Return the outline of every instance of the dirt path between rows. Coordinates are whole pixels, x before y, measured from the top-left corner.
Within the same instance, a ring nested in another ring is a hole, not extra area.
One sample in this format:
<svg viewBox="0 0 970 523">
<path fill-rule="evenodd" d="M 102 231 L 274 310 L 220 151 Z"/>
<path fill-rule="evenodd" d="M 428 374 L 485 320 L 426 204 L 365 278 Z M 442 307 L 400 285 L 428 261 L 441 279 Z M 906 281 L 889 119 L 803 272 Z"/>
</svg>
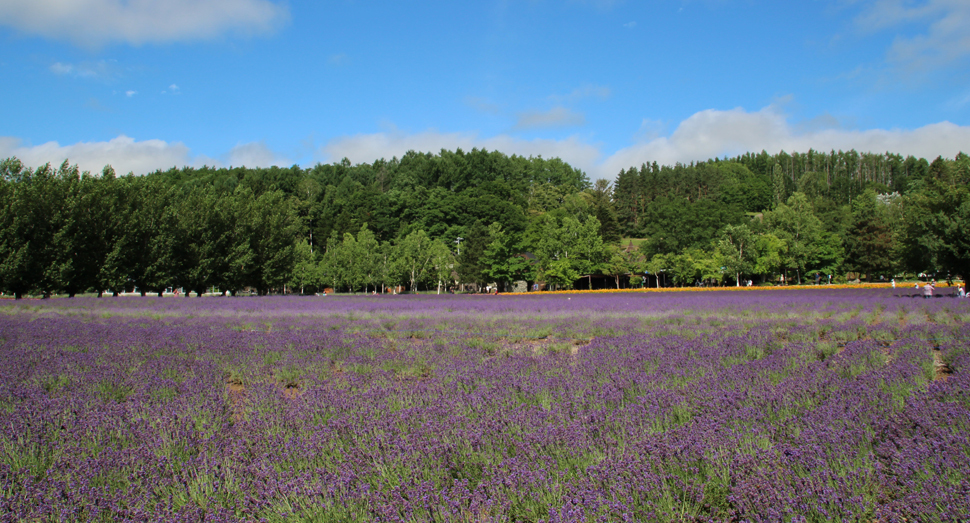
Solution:
<svg viewBox="0 0 970 523">
<path fill-rule="evenodd" d="M 945 381 L 952 372 L 952 369 L 943 360 L 941 352 L 939 348 L 934 348 L 932 352 L 934 363 L 934 381 Z"/>
</svg>

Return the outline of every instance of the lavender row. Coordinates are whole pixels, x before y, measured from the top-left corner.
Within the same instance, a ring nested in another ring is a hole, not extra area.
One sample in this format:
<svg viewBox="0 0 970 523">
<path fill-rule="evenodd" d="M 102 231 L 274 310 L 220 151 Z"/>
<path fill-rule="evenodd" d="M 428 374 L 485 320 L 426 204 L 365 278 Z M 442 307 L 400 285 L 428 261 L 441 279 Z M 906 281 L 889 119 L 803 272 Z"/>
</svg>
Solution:
<svg viewBox="0 0 970 523">
<path fill-rule="evenodd" d="M 965 332 L 970 307 L 957 300 L 911 300 L 877 292 L 728 293 L 501 298 L 487 297 L 331 299 L 65 301 L 6 307 L 0 317 L 0 444 L 0 511 L 15 520 L 181 521 L 725 521 L 957 520 L 970 511 L 970 403 L 966 371 L 970 356 Z"/>
</svg>

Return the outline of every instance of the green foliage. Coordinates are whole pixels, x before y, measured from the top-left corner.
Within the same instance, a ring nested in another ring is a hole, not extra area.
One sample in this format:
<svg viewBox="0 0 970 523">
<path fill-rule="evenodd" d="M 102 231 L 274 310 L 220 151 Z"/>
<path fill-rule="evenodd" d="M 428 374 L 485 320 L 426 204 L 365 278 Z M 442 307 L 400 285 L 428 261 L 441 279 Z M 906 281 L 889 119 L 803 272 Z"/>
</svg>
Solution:
<svg viewBox="0 0 970 523">
<path fill-rule="evenodd" d="M 399 270 L 410 284 L 409 290 L 416 293 L 418 282 L 423 281 L 432 265 L 433 254 L 432 249 L 432 241 L 424 231 L 420 229 L 411 233 L 397 244 L 395 251 L 395 256 Z"/>
<path fill-rule="evenodd" d="M 956 176 L 950 176 L 951 169 L 943 170 L 938 168 L 934 178 L 919 186 L 917 190 L 907 198 L 907 214 L 905 218 L 905 229 L 901 248 L 909 269 L 918 272 L 931 272 L 938 271 L 965 278 L 970 277 L 970 237 L 967 233 L 970 229 L 970 191 L 964 173 L 967 162 L 965 155 L 957 161 Z"/>
<path fill-rule="evenodd" d="M 880 203 L 875 192 L 869 189 L 853 202 L 852 209 L 853 222 L 846 239 L 846 256 L 848 268 L 867 274 L 869 282 L 873 273 L 887 273 L 891 271 L 893 264 L 893 259 L 892 255 L 894 250 L 891 232 L 880 208 L 885 205 Z"/>
<path fill-rule="evenodd" d="M 782 255 L 782 266 L 787 269 L 795 271 L 799 283 L 806 270 L 818 263 L 822 249 L 822 225 L 804 194 L 796 192 L 790 197 L 786 203 L 781 204 L 773 211 L 765 213 L 764 219 L 766 224 L 775 236 L 784 241 L 785 249 Z"/>
<path fill-rule="evenodd" d="M 820 272 L 838 278 L 848 270 L 887 275 L 903 269 L 965 275 L 970 269 L 967 240 L 970 157 L 925 159 L 854 152 L 747 154 L 734 159 L 662 166 L 652 163 L 620 171 L 615 181 L 599 180 L 592 185 L 585 174 L 557 159 L 527 158 L 477 149 L 420 153 L 355 165 L 345 161 L 308 168 L 227 169 L 187 168 L 156 172 L 144 177 L 116 176 L 110 166 L 93 175 L 65 162 L 56 170 L 48 164 L 32 170 L 13 157 L 0 162 L 0 289 L 18 296 L 139 291 L 156 293 L 173 286 L 200 293 L 216 289 L 233 294 L 248 287 L 262 294 L 296 286 L 302 292 L 324 286 L 350 291 L 402 284 L 443 288 L 448 281 L 480 283 L 547 280 L 559 286 L 577 285 L 576 276 L 613 275 L 619 288 L 622 276 L 650 271 L 647 281 L 660 285 L 655 258 L 665 266 L 678 261 L 677 282 L 730 278 L 736 286 L 744 276 L 792 273 L 792 281 Z M 623 235 L 644 238 L 638 254 L 627 256 L 612 248 Z M 463 237 L 460 257 L 454 244 L 457 237 Z"/>
<path fill-rule="evenodd" d="M 717 252 L 726 273 L 735 275 L 736 286 L 740 286 L 740 275 L 752 272 L 756 262 L 755 237 L 749 227 L 743 224 L 736 226 L 728 225 L 722 230 Z"/>
</svg>

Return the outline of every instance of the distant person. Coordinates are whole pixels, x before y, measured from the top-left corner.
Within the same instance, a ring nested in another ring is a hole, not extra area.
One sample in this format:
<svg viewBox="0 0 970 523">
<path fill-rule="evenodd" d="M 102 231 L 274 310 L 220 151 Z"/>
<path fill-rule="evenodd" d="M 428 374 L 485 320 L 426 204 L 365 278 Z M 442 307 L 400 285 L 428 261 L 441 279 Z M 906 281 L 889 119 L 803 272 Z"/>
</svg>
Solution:
<svg viewBox="0 0 970 523">
<path fill-rule="evenodd" d="M 896 283 L 894 277 L 891 281 L 892 287 L 894 290 L 896 287 Z"/>
<path fill-rule="evenodd" d="M 957 297 L 961 298 L 965 298 L 966 296 L 965 290 L 963 286 L 960 286 L 958 289 Z"/>
<path fill-rule="evenodd" d="M 933 297 L 933 287 L 931 283 L 927 283 L 924 287 L 923 289 L 923 293 L 924 299 L 928 299 Z"/>
</svg>

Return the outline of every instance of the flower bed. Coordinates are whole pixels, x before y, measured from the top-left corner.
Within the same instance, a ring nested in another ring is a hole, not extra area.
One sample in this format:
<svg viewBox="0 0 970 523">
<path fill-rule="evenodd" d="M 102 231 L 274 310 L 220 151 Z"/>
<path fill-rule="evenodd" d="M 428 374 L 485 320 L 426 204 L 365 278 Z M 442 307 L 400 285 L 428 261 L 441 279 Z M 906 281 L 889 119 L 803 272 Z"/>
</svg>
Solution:
<svg viewBox="0 0 970 523">
<path fill-rule="evenodd" d="M 846 291 L 829 288 L 785 292 L 648 293 L 520 296 L 447 296 L 63 300 L 0 304 L 0 512 L 15 521 L 708 521 L 846 521 L 959 520 L 970 512 L 970 348 L 966 336 L 970 299 L 902 300 L 884 289 Z"/>
</svg>

